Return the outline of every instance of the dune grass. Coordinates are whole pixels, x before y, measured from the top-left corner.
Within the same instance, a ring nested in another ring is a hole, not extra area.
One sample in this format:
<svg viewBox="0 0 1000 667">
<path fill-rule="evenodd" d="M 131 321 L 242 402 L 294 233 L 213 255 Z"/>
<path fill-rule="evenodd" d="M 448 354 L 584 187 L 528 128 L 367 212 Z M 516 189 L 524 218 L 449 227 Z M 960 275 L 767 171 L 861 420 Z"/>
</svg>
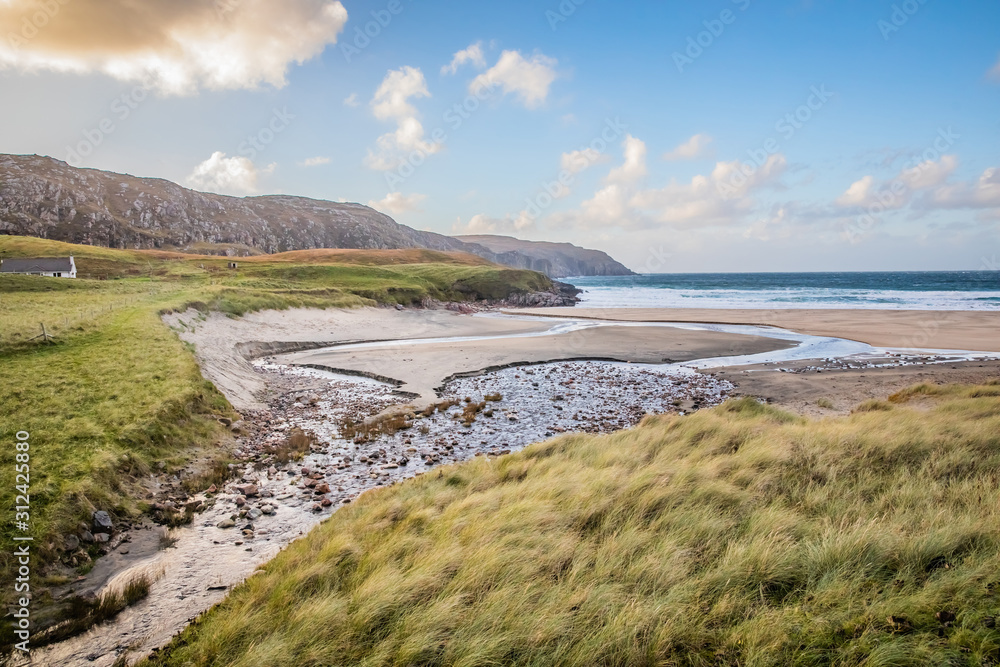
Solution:
<svg viewBox="0 0 1000 667">
<path fill-rule="evenodd" d="M 418 302 L 425 297 L 460 300 L 486 298 L 486 291 L 466 290 L 468 281 L 479 281 L 492 290 L 511 292 L 550 284 L 544 276 L 530 272 L 513 272 L 469 257 L 424 251 L 312 251 L 296 256 L 241 258 L 237 270 L 228 269 L 228 259 L 154 251 L 111 250 L 22 237 L 0 236 L 0 257 L 75 255 L 80 275 L 95 275 L 106 279 L 58 279 L 0 274 L 0 443 L 0 468 L 9 475 L 0 487 L 0 505 L 11 511 L 14 505 L 14 434 L 21 430 L 31 433 L 31 530 L 38 558 L 31 571 L 39 578 L 58 557 L 64 534 L 78 532 L 77 523 L 89 521 L 92 510 L 105 509 L 117 520 L 140 513 L 141 480 L 163 463 L 168 473 L 181 473 L 194 460 L 225 456 L 228 433 L 215 418 L 236 416 L 224 398 L 202 376 L 190 349 L 160 320 L 161 313 L 194 307 L 237 315 L 256 310 L 298 307 L 337 307 Z M 8 581 L 12 565 L 13 531 L 0 531 L 0 580 Z M 43 323 L 54 342 L 36 339 Z"/>
<path fill-rule="evenodd" d="M 648 417 L 636 429 L 605 436 L 569 434 L 493 461 L 481 459 L 435 471 L 396 486 L 367 493 L 291 546 L 183 633 L 147 665 L 290 666 L 333 665 L 740 665 L 996 665 L 1000 660 L 1000 633 L 994 623 L 1000 608 L 1000 383 L 978 387 L 923 387 L 894 397 L 879 409 L 821 421 L 807 421 L 745 398 L 686 417 Z M 918 410 L 905 405 L 916 395 L 922 402 Z"/>
</svg>

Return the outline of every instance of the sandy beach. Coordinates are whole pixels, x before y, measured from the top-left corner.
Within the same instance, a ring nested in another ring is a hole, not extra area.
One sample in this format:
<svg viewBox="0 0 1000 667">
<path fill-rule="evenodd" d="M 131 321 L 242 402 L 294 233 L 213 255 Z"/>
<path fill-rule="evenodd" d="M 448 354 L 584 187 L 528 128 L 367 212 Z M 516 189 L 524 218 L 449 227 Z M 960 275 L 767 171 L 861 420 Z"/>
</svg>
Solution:
<svg viewBox="0 0 1000 667">
<path fill-rule="evenodd" d="M 761 337 L 657 327 L 621 327 L 610 326 L 543 336 L 416 345 L 387 348 L 336 349 L 302 352 L 278 356 L 279 363 L 355 372 L 364 375 L 395 379 L 400 382 L 399 390 L 414 396 L 419 405 L 433 402 L 449 379 L 492 369 L 562 360 L 602 360 L 652 364 L 664 364 L 711 357 L 762 353 L 790 347 L 790 343 Z"/>
<path fill-rule="evenodd" d="M 585 318 L 639 322 L 687 322 L 773 326 L 813 335 L 850 339 L 881 347 L 1000 352 L 1000 312 L 970 311 L 796 309 L 739 310 L 727 309 L 578 308 L 513 309 L 504 312 L 551 317 Z"/>
<path fill-rule="evenodd" d="M 365 308 L 353 309 L 266 311 L 235 319 L 214 313 L 206 318 L 196 313 L 168 315 L 164 320 L 188 342 L 194 344 L 203 372 L 227 397 L 238 410 L 263 410 L 262 395 L 265 384 L 249 363 L 254 356 L 300 349 L 280 356 L 280 362 L 345 371 L 395 382 L 402 391 L 425 403 L 436 399 L 436 390 L 451 377 L 512 365 L 574 359 L 598 359 L 660 364 L 711 357 L 753 354 L 787 348 L 789 343 L 764 337 L 657 327 L 605 327 L 541 336 L 381 347 L 316 350 L 312 349 L 372 341 L 447 338 L 520 336 L 547 332 L 556 322 L 462 315 L 447 310 L 402 310 Z"/>
<path fill-rule="evenodd" d="M 448 379 L 505 367 L 571 359 L 596 359 L 659 364 L 715 357 L 753 354 L 788 348 L 790 343 L 758 336 L 635 325 L 641 322 L 689 322 L 773 326 L 811 335 L 843 338 L 881 347 L 1000 352 L 1000 313 L 955 311 L 725 310 L 544 308 L 504 311 L 524 318 L 476 317 L 443 310 L 398 310 L 382 308 L 266 311 L 235 319 L 215 313 L 207 317 L 195 312 L 165 316 L 165 321 L 194 346 L 204 373 L 239 410 L 264 410 L 264 381 L 251 365 L 252 358 L 275 354 L 281 363 L 329 369 L 383 379 L 396 385 L 398 391 L 423 404 L 434 401 Z M 946 363 L 858 369 L 831 368 L 803 371 L 802 361 L 783 365 L 795 373 L 777 373 L 778 368 L 745 366 L 712 371 L 733 382 L 741 393 L 758 396 L 804 414 L 831 414 L 814 403 L 827 398 L 840 413 L 869 398 L 883 398 L 903 387 L 918 382 L 974 382 L 1000 374 L 994 361 Z M 630 326 L 605 326 L 548 334 L 557 321 L 549 318 L 620 321 Z M 450 339 L 441 341 L 357 347 L 360 342 Z"/>
</svg>

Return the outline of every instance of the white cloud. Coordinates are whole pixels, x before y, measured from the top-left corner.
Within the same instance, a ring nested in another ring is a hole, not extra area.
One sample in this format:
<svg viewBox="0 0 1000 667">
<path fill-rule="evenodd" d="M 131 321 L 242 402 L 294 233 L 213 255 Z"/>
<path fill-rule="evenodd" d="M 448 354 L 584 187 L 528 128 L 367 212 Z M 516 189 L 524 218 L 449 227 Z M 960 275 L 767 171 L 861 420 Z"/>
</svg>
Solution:
<svg viewBox="0 0 1000 667">
<path fill-rule="evenodd" d="M 331 158 L 323 156 L 315 156 L 307 159 L 300 163 L 301 166 L 310 167 L 325 165 L 331 163 Z"/>
<path fill-rule="evenodd" d="M 453 233 L 458 234 L 512 234 L 531 230 L 535 228 L 535 222 L 525 211 L 521 211 L 517 215 L 500 218 L 495 218 L 480 214 L 474 215 L 465 225 L 458 221 L 452 228 Z"/>
<path fill-rule="evenodd" d="M 263 0 L 230 0 L 214 2 L 167 0 L 77 0 L 47 3 L 56 9 L 40 13 L 43 4 L 31 0 L 5 0 L 0 3 L 0 69 L 10 67 L 25 71 L 47 70 L 77 74 L 102 73 L 123 81 L 143 82 L 165 94 L 191 94 L 200 89 L 253 89 L 265 84 L 277 87 L 285 86 L 287 69 L 294 63 L 302 63 L 320 54 L 327 45 L 335 43 L 347 20 L 347 12 L 341 3 L 324 0 L 289 0 L 280 4 Z M 48 17 L 40 27 L 26 18 L 39 13 Z"/>
<path fill-rule="evenodd" d="M 399 166 L 410 152 L 417 151 L 426 156 L 441 151 L 442 145 L 428 142 L 424 138 L 424 130 L 415 108 L 410 102 L 411 98 L 430 97 L 422 71 L 418 68 L 406 66 L 398 70 L 390 70 L 381 84 L 370 103 L 374 115 L 381 120 L 395 120 L 398 129 L 380 136 L 376 141 L 376 149 L 369 151 L 364 163 L 370 168 L 382 171 L 389 171 Z"/>
<path fill-rule="evenodd" d="M 664 155 L 664 159 L 669 160 L 689 160 L 707 156 L 709 152 L 708 147 L 712 140 L 710 136 L 703 134 L 696 134 L 689 139 Z"/>
<path fill-rule="evenodd" d="M 945 182 L 958 166 L 958 158 L 954 155 L 944 155 L 938 160 L 928 160 L 903 169 L 892 179 L 883 183 L 877 183 L 872 175 L 867 175 L 855 182 L 839 197 L 835 200 L 835 204 L 843 208 L 862 207 L 870 207 L 877 203 L 885 209 L 899 209 L 905 207 L 917 192 L 937 187 Z"/>
<path fill-rule="evenodd" d="M 356 92 L 352 92 L 348 97 L 343 100 L 344 106 L 351 107 L 358 107 L 360 104 L 359 96 Z"/>
<path fill-rule="evenodd" d="M 763 187 L 777 185 L 781 177 L 787 169 L 787 161 L 784 155 L 777 153 L 769 155 L 764 163 L 758 166 L 737 160 L 726 162 L 717 162 L 711 173 L 710 180 L 714 189 L 726 199 L 731 199 L 746 196 L 751 190 Z"/>
<path fill-rule="evenodd" d="M 455 74 L 459 68 L 466 63 L 471 63 L 479 69 L 485 68 L 486 64 L 485 57 L 482 48 L 482 42 L 477 42 L 462 50 L 455 53 L 450 64 L 441 68 L 441 74 Z"/>
<path fill-rule="evenodd" d="M 769 241 L 773 238 L 787 238 L 791 232 L 791 228 L 786 224 L 786 220 L 788 209 L 784 206 L 779 205 L 766 216 L 757 220 L 746 229 L 743 234 L 744 238 L 762 241 Z"/>
<path fill-rule="evenodd" d="M 647 174 L 646 158 L 647 150 L 645 143 L 641 140 L 627 134 L 624 143 L 624 163 L 610 171 L 606 178 L 606 183 L 613 183 L 634 184 Z"/>
<path fill-rule="evenodd" d="M 399 192 L 388 193 L 382 200 L 368 202 L 368 206 L 382 212 L 386 212 L 396 214 L 418 210 L 419 204 L 426 199 L 426 195 L 420 194 L 404 195 Z"/>
<path fill-rule="evenodd" d="M 921 163 L 912 168 L 903 170 L 896 178 L 912 189 L 917 190 L 934 187 L 943 183 L 954 172 L 958 165 L 957 155 L 944 155 L 937 161 L 930 160 Z"/>
<path fill-rule="evenodd" d="M 867 175 L 852 184 L 835 202 L 838 206 L 845 207 L 864 206 L 871 200 L 872 190 L 874 182 L 874 176 Z"/>
<path fill-rule="evenodd" d="M 416 115 L 416 110 L 409 102 L 410 98 L 430 97 L 422 71 L 418 68 L 405 66 L 398 70 L 390 70 L 377 90 L 371 104 L 374 115 L 381 120 L 393 119 Z"/>
<path fill-rule="evenodd" d="M 197 190 L 221 194 L 238 195 L 252 194 L 257 192 L 257 181 L 259 176 L 272 173 L 276 167 L 275 162 L 262 169 L 258 169 L 250 159 L 241 156 L 227 157 L 222 151 L 216 151 L 206 160 L 198 165 L 186 180 L 186 184 Z"/>
<path fill-rule="evenodd" d="M 992 167 L 985 170 L 975 182 L 941 186 L 932 193 L 931 200 L 931 205 L 936 208 L 1000 208 L 1000 167 Z"/>
<path fill-rule="evenodd" d="M 592 198 L 583 202 L 581 206 L 584 219 L 591 223 L 628 225 L 627 220 L 631 212 L 628 202 L 628 194 L 623 186 L 619 184 L 611 184 L 597 191 Z"/>
<path fill-rule="evenodd" d="M 505 94 L 514 93 L 525 107 L 531 109 L 536 108 L 546 101 L 551 85 L 558 75 L 554 69 L 558 61 L 537 52 L 529 59 L 525 59 L 518 51 L 503 51 L 498 61 L 492 68 L 475 78 L 469 86 L 470 92 L 474 94 L 484 87 L 500 86 Z"/>
<path fill-rule="evenodd" d="M 550 220 L 556 226 L 583 228 L 612 227 L 631 229 L 668 225 L 675 229 L 693 225 L 706 226 L 732 226 L 744 224 L 757 205 L 755 190 L 780 185 L 780 178 L 788 164 L 782 154 L 771 155 L 765 163 L 750 173 L 740 161 L 718 162 L 709 175 L 695 175 L 688 184 L 672 181 L 660 188 L 637 189 L 637 185 L 646 174 L 645 161 L 645 143 L 629 135 L 625 142 L 625 159 L 623 164 L 611 170 L 605 180 L 605 185 L 575 211 L 554 214 Z M 759 224 L 756 233 L 764 233 Z"/>
<path fill-rule="evenodd" d="M 560 164 L 561 169 L 575 175 L 584 171 L 593 165 L 610 160 L 610 156 L 593 148 L 586 148 L 561 154 Z"/>
</svg>

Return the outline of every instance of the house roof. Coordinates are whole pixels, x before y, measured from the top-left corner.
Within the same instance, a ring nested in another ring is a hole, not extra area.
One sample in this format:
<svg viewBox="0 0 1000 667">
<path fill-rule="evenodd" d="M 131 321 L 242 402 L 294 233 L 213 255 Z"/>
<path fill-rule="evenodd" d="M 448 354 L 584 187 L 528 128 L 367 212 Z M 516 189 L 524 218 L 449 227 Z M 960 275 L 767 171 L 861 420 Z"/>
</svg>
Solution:
<svg viewBox="0 0 1000 667">
<path fill-rule="evenodd" d="M 72 271 L 73 265 L 72 258 L 68 257 L 62 257 L 58 258 L 38 258 L 16 259 L 6 259 L 0 260 L 0 272 L 7 273 L 33 273 L 64 272 L 68 273 Z"/>
</svg>

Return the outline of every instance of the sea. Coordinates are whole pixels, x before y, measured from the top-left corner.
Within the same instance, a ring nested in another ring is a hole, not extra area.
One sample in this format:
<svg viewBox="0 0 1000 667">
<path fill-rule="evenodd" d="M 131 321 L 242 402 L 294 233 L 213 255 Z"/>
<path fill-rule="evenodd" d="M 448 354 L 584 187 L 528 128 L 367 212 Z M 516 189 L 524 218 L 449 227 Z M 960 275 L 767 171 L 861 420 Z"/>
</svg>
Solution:
<svg viewBox="0 0 1000 667">
<path fill-rule="evenodd" d="M 667 274 L 645 274 L 632 276 L 578 277 L 561 279 L 583 290 L 580 307 L 690 308 L 729 308 L 752 309 L 793 308 L 943 310 L 1000 310 L 1000 270 L 977 271 L 911 272 L 727 273 Z"/>
</svg>

